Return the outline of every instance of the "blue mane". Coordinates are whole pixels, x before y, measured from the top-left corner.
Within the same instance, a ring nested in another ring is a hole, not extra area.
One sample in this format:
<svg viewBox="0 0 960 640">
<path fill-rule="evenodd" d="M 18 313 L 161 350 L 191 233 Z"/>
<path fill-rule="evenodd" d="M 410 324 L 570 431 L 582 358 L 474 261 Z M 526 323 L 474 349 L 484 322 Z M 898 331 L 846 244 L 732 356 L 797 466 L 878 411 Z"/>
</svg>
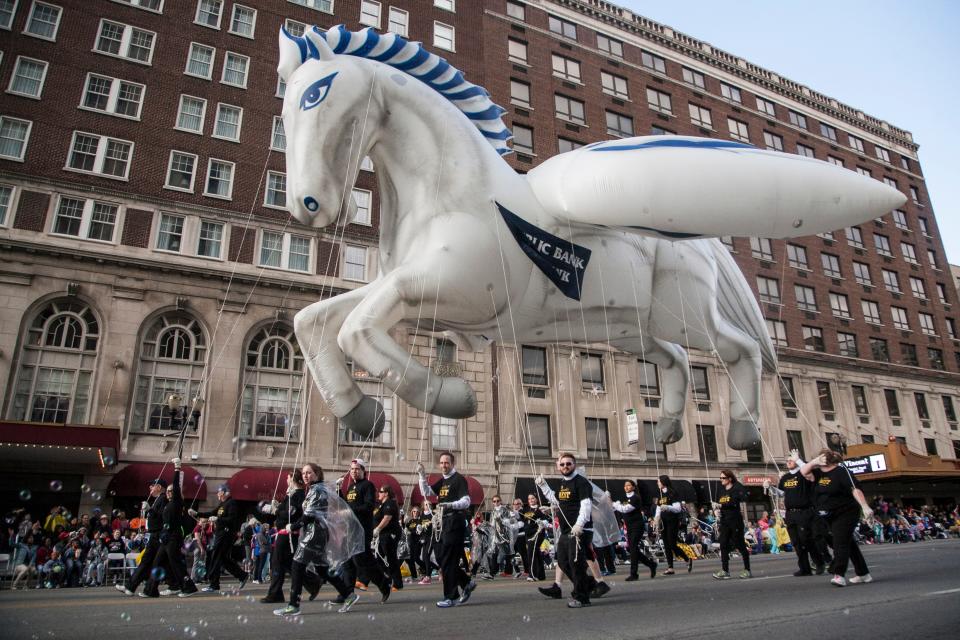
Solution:
<svg viewBox="0 0 960 640">
<path fill-rule="evenodd" d="M 308 59 L 319 59 L 317 45 L 309 39 L 311 35 L 319 36 L 328 44 L 335 54 L 352 55 L 384 63 L 421 81 L 447 99 L 470 119 L 490 144 L 502 155 L 513 153 L 507 142 L 513 135 L 500 116 L 507 111 L 492 102 L 486 90 L 465 80 L 463 73 L 444 59 L 430 52 L 420 42 L 413 42 L 393 33 L 380 34 L 368 27 L 358 32 L 351 32 L 342 25 L 337 25 L 324 32 L 314 26 L 303 36 L 293 36 L 284 29 L 283 34 L 298 45 L 302 65 Z"/>
</svg>

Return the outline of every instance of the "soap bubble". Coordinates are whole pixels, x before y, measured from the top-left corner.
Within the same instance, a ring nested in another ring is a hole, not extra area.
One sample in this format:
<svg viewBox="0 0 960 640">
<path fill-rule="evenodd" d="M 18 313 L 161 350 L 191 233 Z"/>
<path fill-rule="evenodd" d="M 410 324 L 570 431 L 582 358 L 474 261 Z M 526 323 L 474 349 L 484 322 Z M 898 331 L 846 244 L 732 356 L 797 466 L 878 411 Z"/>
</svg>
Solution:
<svg viewBox="0 0 960 640">
<path fill-rule="evenodd" d="M 28 501 L 32 498 L 32 493 L 27 489 L 22 489 L 19 493 L 20 500 L 24 501 Z"/>
<path fill-rule="evenodd" d="M 197 473 L 194 477 L 194 482 L 198 485 L 202 484 L 204 480 L 203 476 L 199 473 Z"/>
<path fill-rule="evenodd" d="M 91 495 L 91 499 L 95 501 L 99 501 L 102 500 L 102 494 L 98 492 L 92 492 Z"/>
<path fill-rule="evenodd" d="M 204 619 L 200 619 L 198 622 L 198 626 L 203 627 L 207 627 L 209 623 Z"/>
<path fill-rule="evenodd" d="M 425 613 L 427 611 L 427 607 L 423 605 L 422 604 L 419 608 L 419 610 L 423 613 Z"/>
<path fill-rule="evenodd" d="M 530 616 L 528 615 L 523 615 L 522 618 L 523 622 L 527 623 L 530 622 Z"/>
<path fill-rule="evenodd" d="M 304 618 L 299 616 L 296 618 L 297 624 L 303 625 L 304 623 Z"/>
<path fill-rule="evenodd" d="M 125 622 L 129 622 L 131 619 L 131 615 L 127 612 L 122 612 L 120 615 L 121 620 Z"/>
<path fill-rule="evenodd" d="M 371 613 L 372 614 L 368 614 L 368 620 L 371 621 L 375 621 L 376 617 L 375 615 Z"/>
<path fill-rule="evenodd" d="M 88 484 L 85 483 L 81 485 L 81 492 L 84 493 L 89 493 L 92 489 L 92 487 Z"/>
<path fill-rule="evenodd" d="M 52 480 L 49 484 L 51 490 L 55 492 L 61 491 L 63 487 L 63 483 L 59 480 Z"/>
<path fill-rule="evenodd" d="M 195 638 L 197 635 L 197 630 L 190 626 L 185 626 L 183 630 L 184 635 L 189 636 L 187 637 Z"/>
<path fill-rule="evenodd" d="M 151 570 L 151 576 L 154 581 L 159 582 L 163 580 L 166 575 L 165 570 L 161 567 L 156 567 Z"/>
<path fill-rule="evenodd" d="M 255 597 L 252 595 L 247 595 L 245 599 L 248 603 L 254 603 L 255 601 Z"/>
<path fill-rule="evenodd" d="M 112 456 L 108 455 L 107 455 L 103 457 L 103 459 L 104 465 L 108 467 L 112 466 L 115 464 L 115 460 Z"/>
<path fill-rule="evenodd" d="M 247 624 L 248 620 L 247 616 L 241 614 L 237 616 L 237 622 L 241 624 Z"/>
</svg>

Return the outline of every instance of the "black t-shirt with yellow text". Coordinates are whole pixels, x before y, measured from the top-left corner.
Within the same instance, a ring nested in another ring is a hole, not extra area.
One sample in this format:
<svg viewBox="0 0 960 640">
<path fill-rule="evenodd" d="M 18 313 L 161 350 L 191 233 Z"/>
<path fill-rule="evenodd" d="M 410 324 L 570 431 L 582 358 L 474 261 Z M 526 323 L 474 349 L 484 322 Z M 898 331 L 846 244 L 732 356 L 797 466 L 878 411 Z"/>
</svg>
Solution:
<svg viewBox="0 0 960 640">
<path fill-rule="evenodd" d="M 399 534 L 401 529 L 399 518 L 399 509 L 396 500 L 391 498 L 382 503 L 377 504 L 373 512 L 374 526 L 379 527 L 383 519 L 387 516 L 391 516 L 391 520 L 382 531 L 383 533 L 394 534 Z"/>
<path fill-rule="evenodd" d="M 860 489 L 859 484 L 844 466 L 839 465 L 830 471 L 826 472 L 819 468 L 813 470 L 815 489 L 815 503 L 818 510 L 831 512 L 844 510 L 852 508 L 859 508 L 852 492 L 854 488 Z"/>
<path fill-rule="evenodd" d="M 374 485 L 365 478 L 351 484 L 343 497 L 363 527 L 365 531 L 370 532 L 373 527 L 373 511 L 376 505 L 376 493 Z"/>
<path fill-rule="evenodd" d="M 778 485 L 779 489 L 784 492 L 784 508 L 789 509 L 805 509 L 813 506 L 813 492 L 814 484 L 806 479 L 800 472 L 794 473 L 787 472 L 781 478 Z"/>
<path fill-rule="evenodd" d="M 741 510 L 741 506 L 748 498 L 748 491 L 746 487 L 735 480 L 729 488 L 721 488 L 717 501 L 720 505 L 720 519 L 723 521 L 738 521 L 742 519 Z"/>
<path fill-rule="evenodd" d="M 431 485 L 431 489 L 438 499 L 438 503 L 445 503 L 454 502 L 468 495 L 468 486 L 465 477 L 455 471 L 449 478 L 442 478 Z M 447 517 L 453 510 L 448 509 L 444 516 Z"/>
<path fill-rule="evenodd" d="M 581 500 L 592 498 L 592 488 L 590 482 L 580 475 L 576 475 L 570 480 L 561 477 L 560 485 L 555 495 L 559 505 L 560 514 L 559 521 L 561 533 L 568 533 L 577 520 L 579 515 Z M 584 530 L 592 530 L 592 521 L 588 520 L 584 526 Z"/>
</svg>

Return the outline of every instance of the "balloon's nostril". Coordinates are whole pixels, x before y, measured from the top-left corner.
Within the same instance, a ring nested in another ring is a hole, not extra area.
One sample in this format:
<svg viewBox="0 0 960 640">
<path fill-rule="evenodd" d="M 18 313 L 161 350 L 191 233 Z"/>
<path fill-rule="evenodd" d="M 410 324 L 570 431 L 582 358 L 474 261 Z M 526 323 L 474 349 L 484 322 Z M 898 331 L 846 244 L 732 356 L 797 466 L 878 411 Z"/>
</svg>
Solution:
<svg viewBox="0 0 960 640">
<path fill-rule="evenodd" d="M 316 199 L 310 196 L 306 196 L 303 201 L 305 206 L 309 211 L 314 212 L 318 209 L 319 205 Z"/>
</svg>

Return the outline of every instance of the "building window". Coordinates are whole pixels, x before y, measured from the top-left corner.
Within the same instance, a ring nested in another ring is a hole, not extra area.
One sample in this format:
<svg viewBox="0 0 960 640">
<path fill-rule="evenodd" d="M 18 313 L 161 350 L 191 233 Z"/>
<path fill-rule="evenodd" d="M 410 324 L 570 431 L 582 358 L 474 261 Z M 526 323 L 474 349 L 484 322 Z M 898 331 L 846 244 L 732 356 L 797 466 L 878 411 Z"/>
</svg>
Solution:
<svg viewBox="0 0 960 640">
<path fill-rule="evenodd" d="M 530 85 L 527 83 L 511 79 L 511 103 L 526 108 L 530 108 Z"/>
<path fill-rule="evenodd" d="M 914 245 L 905 242 L 901 242 L 900 246 L 903 257 L 906 262 L 913 264 L 919 264 L 916 256 L 915 249 Z"/>
<path fill-rule="evenodd" d="M 910 330 L 908 317 L 906 309 L 892 305 L 891 310 L 892 321 L 894 328 L 902 330 Z"/>
<path fill-rule="evenodd" d="M 832 314 L 837 317 L 846 319 L 850 319 L 851 317 L 847 295 L 835 293 L 829 293 Z"/>
<path fill-rule="evenodd" d="M 917 188 L 913 186 L 909 186 L 909 192 L 911 201 L 918 205 L 922 205 Z"/>
<path fill-rule="evenodd" d="M 231 19 L 231 25 L 229 31 L 232 34 L 253 39 L 255 31 L 257 15 L 256 9 L 237 4 L 234 4 Z"/>
<path fill-rule="evenodd" d="M 655 429 L 656 423 L 652 421 L 643 421 L 643 428 L 644 446 L 647 459 L 663 460 L 667 459 L 666 445 L 658 442 L 655 436 Z"/>
<path fill-rule="evenodd" d="M 937 335 L 934 323 L 934 318 L 931 314 L 920 312 L 918 314 L 921 331 L 926 335 L 933 336 Z"/>
<path fill-rule="evenodd" d="M 840 268 L 839 257 L 826 253 L 822 253 L 821 258 L 823 270 L 825 275 L 832 278 L 841 278 L 842 274 Z"/>
<path fill-rule="evenodd" d="M 757 96 L 756 98 L 757 110 L 772 117 L 776 117 L 776 111 L 774 103 L 764 98 Z"/>
<path fill-rule="evenodd" d="M 839 355 L 846 357 L 857 358 L 860 356 L 855 334 L 842 332 L 838 332 L 837 336 L 838 344 L 838 349 Z"/>
<path fill-rule="evenodd" d="M 928 261 L 929 265 L 935 270 L 939 270 L 936 257 L 936 251 L 928 249 L 927 251 Z"/>
<path fill-rule="evenodd" d="M 230 200 L 232 195 L 234 172 L 234 163 L 232 162 L 210 158 L 208 162 L 207 177 L 204 194 L 206 196 Z"/>
<path fill-rule="evenodd" d="M 580 68 L 580 64 L 578 61 L 555 54 L 552 54 L 552 69 L 554 75 L 566 80 L 578 83 L 581 81 Z"/>
<path fill-rule="evenodd" d="M 742 104 L 742 97 L 740 89 L 734 86 L 721 82 L 720 84 L 721 94 L 723 98 L 735 103 Z"/>
<path fill-rule="evenodd" d="M 783 140 L 782 136 L 766 131 L 763 132 L 765 146 L 767 150 L 784 152 Z"/>
<path fill-rule="evenodd" d="M 184 231 L 184 224 L 185 220 L 183 216 L 161 213 L 158 229 L 156 248 L 159 250 L 179 253 L 181 250 Z"/>
<path fill-rule="evenodd" d="M 651 135 L 659 136 L 676 135 L 676 132 L 667 129 L 655 124 L 651 125 Z"/>
<path fill-rule="evenodd" d="M 646 91 L 647 95 L 648 106 L 653 110 L 665 114 L 672 115 L 672 103 L 670 94 L 665 93 L 648 87 Z"/>
<path fill-rule="evenodd" d="M 597 46 L 599 50 L 611 56 L 619 58 L 623 58 L 623 43 L 618 40 L 612 39 L 605 35 L 598 33 L 597 36 Z"/>
<path fill-rule="evenodd" d="M 697 425 L 698 442 L 700 446 L 700 460 L 703 462 L 714 462 L 718 461 L 718 450 L 716 436 L 714 426 L 710 425 Z"/>
<path fill-rule="evenodd" d="M 548 19 L 548 27 L 551 32 L 555 33 L 574 40 L 577 40 L 577 32 L 576 25 L 571 22 L 549 14 Z"/>
<path fill-rule="evenodd" d="M 257 331 L 247 347 L 240 415 L 240 432 L 244 437 L 257 438 L 298 440 L 301 426 L 301 395 L 303 387 L 304 360 L 292 328 L 281 324 L 273 324 Z"/>
<path fill-rule="evenodd" d="M 580 101 L 559 94 L 555 94 L 555 117 L 581 125 L 585 124 L 584 103 Z"/>
<path fill-rule="evenodd" d="M 924 438 L 925 448 L 927 455 L 933 456 L 938 454 L 936 442 L 935 438 Z"/>
<path fill-rule="evenodd" d="M 901 289 L 899 285 L 898 276 L 896 272 L 884 269 L 882 271 L 884 283 L 887 290 L 893 293 L 901 294 Z"/>
<path fill-rule="evenodd" d="M 360 169 L 364 171 L 373 172 L 376 170 L 369 156 L 364 156 L 361 161 L 360 165 Z"/>
<path fill-rule="evenodd" d="M 638 387 L 641 395 L 647 396 L 660 397 L 659 371 L 657 365 L 643 360 L 639 360 L 640 372 Z"/>
<path fill-rule="evenodd" d="M 206 100 L 201 98 L 181 94 L 175 129 L 195 133 L 202 134 L 205 117 Z"/>
<path fill-rule="evenodd" d="M 522 63 L 523 64 L 527 64 L 527 44 L 523 42 L 512 39 L 508 39 L 508 58 L 513 61 Z"/>
<path fill-rule="evenodd" d="M 433 415 L 432 430 L 432 445 L 434 449 L 441 450 L 457 450 L 458 446 L 458 428 L 456 420 Z"/>
<path fill-rule="evenodd" d="M 804 452 L 802 431 L 792 430 L 786 430 L 788 446 L 789 450 L 797 450 L 802 460 L 803 459 L 807 459 Z"/>
<path fill-rule="evenodd" d="M 331 14 L 333 13 L 333 0 L 287 0 L 294 4 L 307 7 L 319 11 Z"/>
<path fill-rule="evenodd" d="M 356 205 L 356 214 L 352 222 L 356 224 L 371 225 L 372 221 L 371 205 L 372 201 L 372 194 L 369 190 L 357 189 L 352 189 L 352 196 Z"/>
<path fill-rule="evenodd" d="M 272 125 L 271 144 L 271 149 L 278 151 L 285 152 L 286 140 L 285 130 L 282 117 L 280 116 L 274 116 Z"/>
<path fill-rule="evenodd" d="M 195 20 L 195 24 L 215 29 L 219 29 L 223 7 L 223 0 L 199 0 L 198 2 Z"/>
<path fill-rule="evenodd" d="M 602 356 L 598 354 L 586 353 L 582 352 L 580 355 L 581 373 L 581 383 L 582 389 L 590 391 L 604 391 L 604 377 Z"/>
<path fill-rule="evenodd" d="M 936 370 L 944 370 L 945 367 L 942 350 L 928 346 L 927 352 L 930 368 Z"/>
<path fill-rule="evenodd" d="M 0 29 L 7 30 L 11 29 L 13 20 L 19 0 L 0 0 Z"/>
<path fill-rule="evenodd" d="M 869 340 L 873 359 L 882 362 L 890 362 L 890 357 L 887 340 L 879 338 L 871 337 Z"/>
<path fill-rule="evenodd" d="M 607 134 L 620 137 L 630 137 L 634 135 L 633 119 L 631 117 L 610 111 L 605 112 L 607 128 Z"/>
<path fill-rule="evenodd" d="M 455 12 L 455 0 L 434 0 L 434 6 L 451 12 Z"/>
<path fill-rule="evenodd" d="M 523 4 L 508 1 L 506 8 L 507 15 L 518 20 L 525 21 L 525 7 Z"/>
<path fill-rule="evenodd" d="M 206 336 L 198 321 L 184 312 L 172 312 L 161 316 L 152 322 L 145 334 L 141 347 L 136 381 L 131 429 L 140 431 L 155 430 L 169 431 L 172 427 L 171 414 L 166 402 L 170 394 L 178 394 L 187 400 L 196 397 L 199 391 L 207 356 Z"/>
<path fill-rule="evenodd" d="M 32 126 L 32 122 L 0 115 L 0 157 L 19 161 L 23 161 Z"/>
<path fill-rule="evenodd" d="M 838 142 L 837 141 L 837 133 L 835 128 L 831 126 L 821 122 L 820 125 L 820 131 L 821 135 L 829 140 L 834 143 Z"/>
<path fill-rule="evenodd" d="M 809 351 L 824 352 L 825 350 L 825 346 L 822 329 L 817 327 L 803 326 L 802 329 L 803 341 L 805 350 Z"/>
<path fill-rule="evenodd" d="M 592 457 L 609 458 L 610 453 L 609 444 L 608 424 L 606 419 L 587 417 L 585 421 L 587 448 L 588 457 Z"/>
<path fill-rule="evenodd" d="M 249 57 L 228 51 L 225 56 L 221 80 L 222 83 L 246 89 L 248 66 L 249 68 Z"/>
<path fill-rule="evenodd" d="M 153 12 L 160 13 L 162 12 L 163 0 L 113 0 L 113 1 L 127 4 L 136 8 L 147 10 Z"/>
<path fill-rule="evenodd" d="M 407 37 L 408 31 L 409 15 L 407 11 L 391 6 L 388 13 L 388 31 L 392 32 L 403 37 Z"/>
<path fill-rule="evenodd" d="M 830 163 L 840 167 L 845 167 L 843 159 L 830 155 L 827 156 L 827 161 Z"/>
<path fill-rule="evenodd" d="M 616 75 L 611 74 L 605 71 L 601 71 L 601 84 L 603 92 L 621 99 L 629 99 L 627 79 Z"/>
<path fill-rule="evenodd" d="M 692 391 L 694 402 L 710 401 L 711 397 L 707 368 L 698 366 L 690 366 Z"/>
<path fill-rule="evenodd" d="M 874 243 L 877 251 L 881 256 L 892 257 L 892 253 L 888 237 L 883 235 L 874 233 Z"/>
<path fill-rule="evenodd" d="M 265 192 L 264 205 L 268 207 L 282 208 L 286 208 L 286 178 L 284 172 L 268 171 Z"/>
<path fill-rule="evenodd" d="M 884 395 L 888 416 L 892 418 L 897 418 L 901 417 L 898 399 L 898 395 L 896 389 L 884 389 Z"/>
<path fill-rule="evenodd" d="M 817 380 L 816 385 L 820 409 L 824 412 L 829 413 L 833 413 L 835 410 L 830 383 L 828 381 Z"/>
<path fill-rule="evenodd" d="M 368 251 L 367 247 L 352 245 L 344 245 L 344 265 L 343 278 L 347 280 L 351 280 L 363 282 L 367 281 L 367 259 Z"/>
<path fill-rule="evenodd" d="M 18 56 L 7 91 L 13 94 L 40 99 L 43 89 L 48 63 L 44 61 Z"/>
<path fill-rule="evenodd" d="M 902 363 L 909 366 L 919 366 L 916 345 L 905 343 L 900 344 L 901 357 Z"/>
<path fill-rule="evenodd" d="M 867 286 L 872 286 L 872 280 L 868 264 L 853 261 L 853 266 L 854 276 L 857 283 Z"/>
<path fill-rule="evenodd" d="M 892 178 L 888 176 L 883 176 L 882 180 L 886 185 L 894 189 L 900 190 L 899 189 L 897 182 Z"/>
<path fill-rule="evenodd" d="M 287 233 L 273 232 L 264 230 L 261 235 L 260 258 L 260 265 L 263 266 L 302 272 L 309 272 L 311 242 L 309 238 Z M 344 245 L 345 251 L 349 250 L 349 245 Z"/>
<path fill-rule="evenodd" d="M 51 233 L 107 242 L 113 242 L 117 219 L 118 205 L 99 201 L 61 196 L 54 217 Z"/>
<path fill-rule="evenodd" d="M 910 162 L 908 158 L 904 156 L 900 156 L 900 167 L 906 171 L 911 171 Z"/>
<path fill-rule="evenodd" d="M 855 248 L 864 249 L 865 247 L 863 241 L 862 230 L 858 227 L 847 227 L 845 230 L 845 235 L 849 245 Z"/>
<path fill-rule="evenodd" d="M 947 337 L 952 340 L 958 339 L 958 336 L 954 319 L 948 317 L 945 318 L 947 333 Z M 0 219 L 0 223 L 2 223 L 2 219 Z"/>
<path fill-rule="evenodd" d="M 926 400 L 925 394 L 921 392 L 915 392 L 914 395 L 915 405 L 917 410 L 918 416 L 920 420 L 930 420 L 930 415 Z"/>
<path fill-rule="evenodd" d="M 209 80 L 212 76 L 212 72 L 215 60 L 215 48 L 197 43 L 191 43 L 186 68 L 184 74 Z"/>
<path fill-rule="evenodd" d="M 224 228 L 224 224 L 217 222 L 206 220 L 201 220 L 197 246 L 197 256 L 220 259 L 222 255 Z"/>
<path fill-rule="evenodd" d="M 641 51 L 641 62 L 644 67 L 666 75 L 665 61 L 664 58 L 646 51 Z"/>
<path fill-rule="evenodd" d="M 242 108 L 226 104 L 219 103 L 217 109 L 213 137 L 232 141 L 239 142 L 243 112 Z"/>
<path fill-rule="evenodd" d="M 926 218 L 922 217 L 917 218 L 919 228 L 921 233 L 925 236 L 930 237 L 931 233 L 930 235 L 928 224 Z"/>
<path fill-rule="evenodd" d="M 809 269 L 806 251 L 804 247 L 798 245 L 786 244 L 787 252 L 788 262 L 791 267 L 799 269 L 807 270 Z"/>
<path fill-rule="evenodd" d="M 953 401 L 951 396 L 945 395 L 941 396 L 946 420 L 951 423 L 957 422 L 957 415 L 955 410 Z"/>
<path fill-rule="evenodd" d="M 905 212 L 901 210 L 894 210 L 891 214 L 895 225 L 898 229 L 905 230 L 909 231 L 909 227 L 907 221 Z"/>
<path fill-rule="evenodd" d="M 307 26 L 305 23 L 288 18 L 284 21 L 284 26 L 289 33 L 294 36 L 303 36 L 306 30 Z"/>
<path fill-rule="evenodd" d="M 531 455 L 538 457 L 550 457 L 552 454 L 550 440 L 550 416 L 544 415 L 528 414 L 526 417 L 530 440 L 527 444 L 529 448 Z"/>
<path fill-rule="evenodd" d="M 43 307 L 29 325 L 20 353 L 18 370 L 9 416 L 11 420 L 47 423 L 65 423 L 84 424 L 89 422 L 88 413 L 90 404 L 91 382 L 95 370 L 100 335 L 98 319 L 89 307 L 79 302 L 61 300 L 52 302 Z"/>
<path fill-rule="evenodd" d="M 532 155 L 534 153 L 533 138 L 533 131 L 531 128 L 514 125 L 513 130 L 513 149 L 519 153 L 524 153 Z"/>
<path fill-rule="evenodd" d="M 943 304 L 950 304 L 947 296 L 946 286 L 942 283 L 936 283 L 936 286 L 938 301 Z"/>
<path fill-rule="evenodd" d="M 437 21 L 434 21 L 433 44 L 437 48 L 453 52 L 455 50 L 455 31 L 454 27 Z"/>
<path fill-rule="evenodd" d="M 563 153 L 574 150 L 583 146 L 583 143 L 575 141 L 560 137 L 558 140 L 558 152 Z"/>
<path fill-rule="evenodd" d="M 908 279 L 910 280 L 911 290 L 914 296 L 920 299 L 925 300 L 927 299 L 925 288 L 925 284 L 923 280 L 912 276 Z"/>
<path fill-rule="evenodd" d="M 769 335 L 775 347 L 782 348 L 788 348 L 788 342 L 785 322 L 776 320 L 767 319 L 766 322 Z"/>
<path fill-rule="evenodd" d="M 865 321 L 872 324 L 881 324 L 881 320 L 879 308 L 879 305 L 875 302 L 867 300 L 862 300 L 861 303 L 862 311 Z"/>
<path fill-rule="evenodd" d="M 700 72 L 683 66 L 682 71 L 682 75 L 683 81 L 696 87 L 702 90 L 705 90 L 705 76 Z"/>
<path fill-rule="evenodd" d="M 781 300 L 778 280 L 761 276 L 757 276 L 757 285 L 759 297 L 762 302 L 780 304 Z"/>
<path fill-rule="evenodd" d="M 797 112 L 792 110 L 788 110 L 788 119 L 791 124 L 799 128 L 804 129 L 808 129 L 807 121 L 805 116 Z"/>
<path fill-rule="evenodd" d="M 380 402 L 383 411 L 384 421 L 384 429 L 377 438 L 373 440 L 347 429 L 342 423 L 338 423 L 338 434 L 340 442 L 361 443 L 363 447 L 372 444 L 381 445 L 390 445 L 392 441 L 393 395 L 388 390 L 385 395 L 382 382 L 350 361 L 349 364 L 355 382 L 363 394 Z"/>
<path fill-rule="evenodd" d="M 768 238 L 750 238 L 750 243 L 752 256 L 756 258 L 769 261 L 773 261 L 773 254 L 771 242 Z"/>
<path fill-rule="evenodd" d="M 877 159 L 888 164 L 890 163 L 890 158 L 888 150 L 880 146 L 875 145 L 875 155 Z"/>
<path fill-rule="evenodd" d="M 712 129 L 712 118 L 710 110 L 704 107 L 703 107 L 690 103 L 688 105 L 691 122 L 696 125 L 705 128 Z"/>
<path fill-rule="evenodd" d="M 108 177 L 124 179 L 128 177 L 130 161 L 133 149 L 133 143 L 104 136 L 80 132 L 74 132 L 67 167 L 72 170 L 99 174 Z"/>
<path fill-rule="evenodd" d="M 848 138 L 850 147 L 856 152 L 860 154 L 864 154 L 864 147 L 863 140 L 857 137 L 848 134 Z"/>
<path fill-rule="evenodd" d="M 8 216 L 13 201 L 14 193 L 14 187 L 0 184 L 0 227 L 7 226 Z"/>
<path fill-rule="evenodd" d="M 521 346 L 522 375 L 522 384 L 543 387 L 548 386 L 548 376 L 546 356 L 546 349 L 539 347 Z"/>
<path fill-rule="evenodd" d="M 25 25 L 24 33 L 29 35 L 47 40 L 55 41 L 62 11 L 60 7 L 42 2 L 34 1 Z M 11 21 L 15 8 L 10 9 Z"/>
<path fill-rule="evenodd" d="M 866 177 L 872 177 L 872 172 L 868 169 L 864 167 L 858 166 L 856 168 L 857 173 Z"/>
<path fill-rule="evenodd" d="M 747 143 L 750 142 L 749 136 L 748 123 L 744 122 L 728 117 L 728 127 L 731 138 Z"/>
<path fill-rule="evenodd" d="M 817 303 L 814 288 L 801 285 L 794 285 L 794 290 L 798 308 L 804 311 L 817 312 Z"/>
<path fill-rule="evenodd" d="M 106 55 L 124 58 L 128 60 L 149 65 L 151 63 L 156 34 L 139 28 L 110 21 L 103 19 L 100 23 L 98 35 L 95 45 L 95 50 Z"/>
</svg>

